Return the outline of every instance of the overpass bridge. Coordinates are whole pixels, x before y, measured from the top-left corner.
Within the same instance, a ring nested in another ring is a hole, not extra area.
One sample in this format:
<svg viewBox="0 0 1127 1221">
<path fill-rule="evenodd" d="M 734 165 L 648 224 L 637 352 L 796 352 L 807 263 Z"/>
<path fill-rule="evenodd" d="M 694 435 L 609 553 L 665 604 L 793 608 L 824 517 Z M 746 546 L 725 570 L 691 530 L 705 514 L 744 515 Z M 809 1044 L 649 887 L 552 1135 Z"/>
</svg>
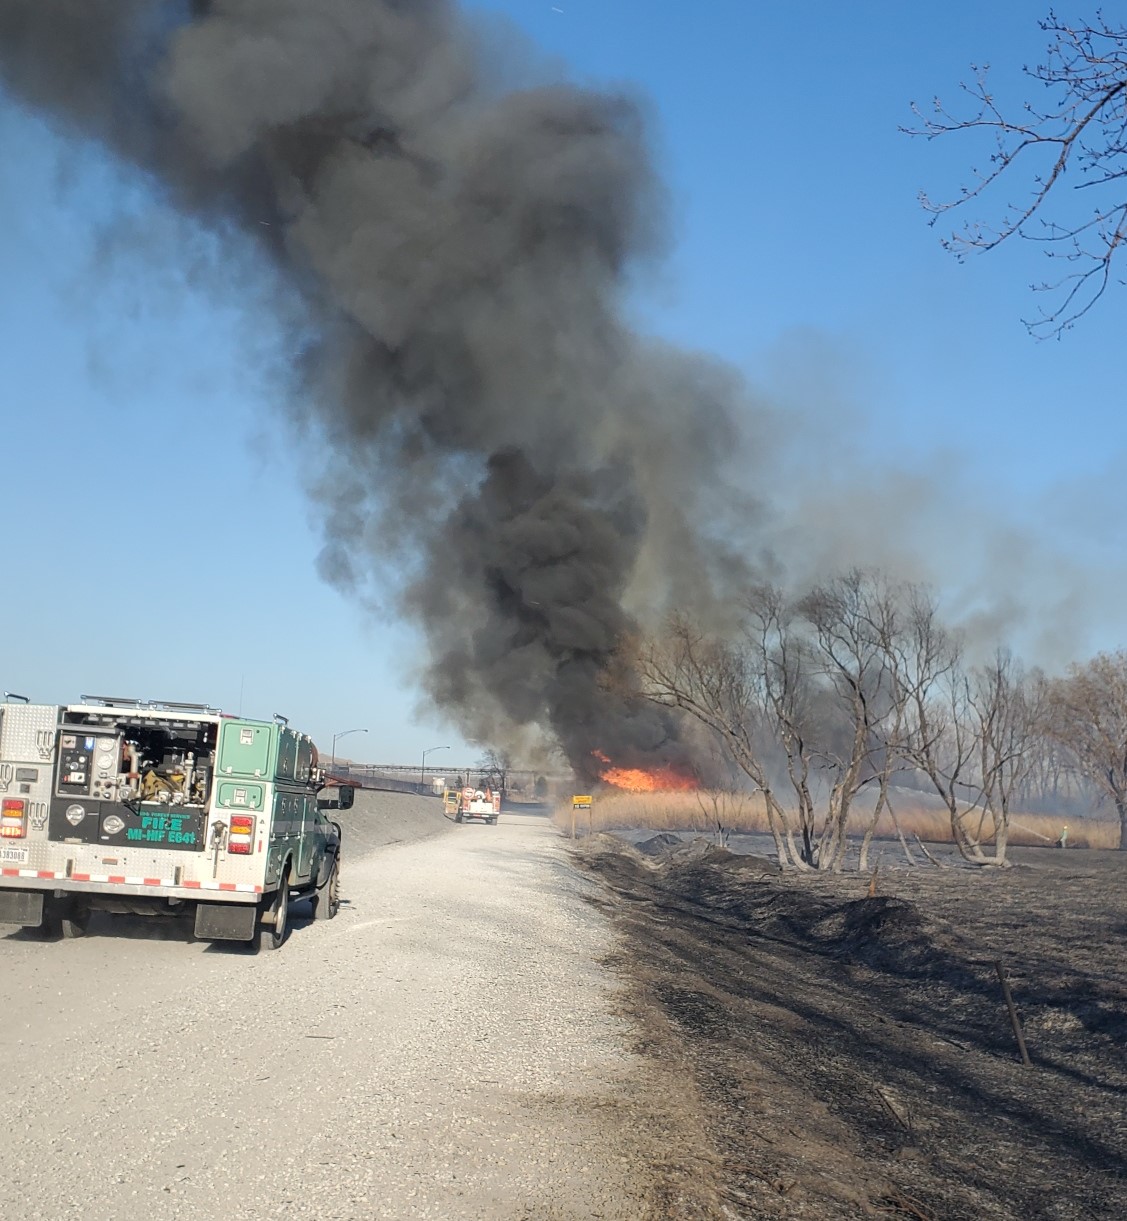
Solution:
<svg viewBox="0 0 1127 1221">
<path fill-rule="evenodd" d="M 417 765 L 343 763 L 339 761 L 326 765 L 326 775 L 339 783 L 353 783 L 361 787 L 387 791 L 440 796 L 445 788 L 463 787 L 467 783 L 476 785 L 486 770 L 475 765 L 423 770 Z M 505 792 L 515 798 L 536 799 L 570 784 L 570 776 L 562 772 L 548 772 L 531 769 L 511 769 L 506 772 Z"/>
</svg>

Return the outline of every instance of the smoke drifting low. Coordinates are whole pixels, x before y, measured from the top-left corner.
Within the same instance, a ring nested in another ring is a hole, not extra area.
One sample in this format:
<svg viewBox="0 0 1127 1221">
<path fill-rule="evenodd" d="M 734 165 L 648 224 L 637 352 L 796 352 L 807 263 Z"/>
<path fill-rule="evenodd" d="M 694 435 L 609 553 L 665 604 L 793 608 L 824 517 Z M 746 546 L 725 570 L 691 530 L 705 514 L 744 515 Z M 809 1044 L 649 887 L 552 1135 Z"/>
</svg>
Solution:
<svg viewBox="0 0 1127 1221">
<path fill-rule="evenodd" d="M 633 624 L 628 606 L 700 603 L 732 562 L 722 549 L 722 511 L 733 509 L 718 473 L 734 445 L 739 383 L 701 359 L 642 341 L 623 320 L 622 293 L 631 269 L 660 248 L 662 205 L 637 108 L 623 97 L 555 84 L 504 92 L 472 27 L 444 0 L 0 0 L 0 72 L 8 90 L 74 133 L 97 140 L 158 181 L 176 208 L 261 247 L 306 303 L 309 339 L 294 362 L 295 387 L 335 451 L 331 480 L 326 481 L 326 576 L 361 589 L 392 555 L 412 560 L 401 609 L 425 628 L 430 650 L 426 688 L 469 737 L 501 743 L 537 726 L 583 771 L 598 747 L 626 766 L 642 757 L 676 758 L 679 748 L 661 713 L 630 698 L 629 682 L 603 682 L 616 642 Z"/>
</svg>

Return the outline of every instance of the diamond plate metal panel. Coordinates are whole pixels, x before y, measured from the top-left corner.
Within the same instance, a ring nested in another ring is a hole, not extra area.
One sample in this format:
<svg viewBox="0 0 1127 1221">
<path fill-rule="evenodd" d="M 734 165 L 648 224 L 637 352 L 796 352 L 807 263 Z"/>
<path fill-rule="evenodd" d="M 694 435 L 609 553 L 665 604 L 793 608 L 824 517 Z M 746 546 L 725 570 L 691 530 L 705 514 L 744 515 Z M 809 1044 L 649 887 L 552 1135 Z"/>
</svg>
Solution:
<svg viewBox="0 0 1127 1221">
<path fill-rule="evenodd" d="M 0 760 L 16 763 L 42 764 L 51 762 L 54 756 L 55 734 L 59 716 L 59 706 L 7 703 L 0 706 Z"/>
</svg>

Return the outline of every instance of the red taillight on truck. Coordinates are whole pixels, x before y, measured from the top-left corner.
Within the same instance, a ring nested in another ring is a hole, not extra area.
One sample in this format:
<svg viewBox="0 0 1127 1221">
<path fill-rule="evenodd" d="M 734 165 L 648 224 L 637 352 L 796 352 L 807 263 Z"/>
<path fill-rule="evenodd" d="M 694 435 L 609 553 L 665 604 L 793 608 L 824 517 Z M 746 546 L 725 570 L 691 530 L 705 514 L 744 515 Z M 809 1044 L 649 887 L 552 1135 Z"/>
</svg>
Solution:
<svg viewBox="0 0 1127 1221">
<path fill-rule="evenodd" d="M 250 816 L 232 815 L 230 819 L 227 848 L 229 853 L 233 854 L 250 855 L 252 850 L 255 822 L 255 818 Z"/>
<path fill-rule="evenodd" d="M 3 799 L 0 809 L 0 837 L 7 838 L 24 838 L 26 834 L 26 803 L 20 799 Z"/>
</svg>

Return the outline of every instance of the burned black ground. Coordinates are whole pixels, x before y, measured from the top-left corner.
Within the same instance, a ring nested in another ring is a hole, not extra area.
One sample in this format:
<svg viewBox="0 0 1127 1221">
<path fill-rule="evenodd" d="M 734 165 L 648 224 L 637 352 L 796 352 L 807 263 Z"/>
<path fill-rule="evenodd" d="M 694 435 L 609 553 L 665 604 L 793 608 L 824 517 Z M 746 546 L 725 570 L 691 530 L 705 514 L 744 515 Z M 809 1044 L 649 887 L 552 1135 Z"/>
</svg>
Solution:
<svg viewBox="0 0 1127 1221">
<path fill-rule="evenodd" d="M 602 892 L 622 935 L 616 964 L 631 982 L 631 1011 L 644 1030 L 644 1051 L 674 1071 L 691 1070 L 711 1143 L 722 1215 L 734 1217 L 858 1217 L 1065 1219 L 1127 1217 L 1127 861 L 1112 853 L 1027 854 L 1027 863 L 1006 871 L 933 868 L 883 873 L 871 898 L 868 877 L 787 876 L 769 860 L 653 842 L 634 848 L 602 835 L 582 848 L 579 859 L 604 883 Z M 995 971 L 1003 961 L 1022 1017 L 1033 1066 L 1021 1065 Z"/>
</svg>

